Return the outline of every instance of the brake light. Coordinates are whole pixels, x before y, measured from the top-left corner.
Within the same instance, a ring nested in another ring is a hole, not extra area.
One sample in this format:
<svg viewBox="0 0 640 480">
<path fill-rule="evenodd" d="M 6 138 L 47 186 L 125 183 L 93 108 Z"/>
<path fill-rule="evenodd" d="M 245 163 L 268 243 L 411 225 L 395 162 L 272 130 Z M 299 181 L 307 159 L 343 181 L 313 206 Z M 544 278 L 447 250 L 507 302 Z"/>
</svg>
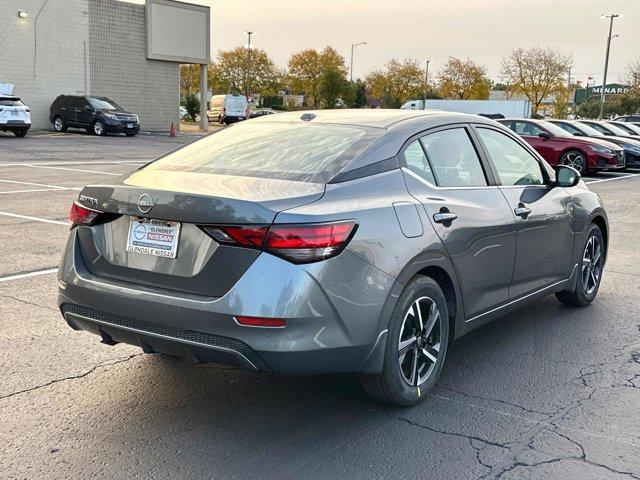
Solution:
<svg viewBox="0 0 640 480">
<path fill-rule="evenodd" d="M 80 225 L 92 225 L 97 219 L 102 212 L 97 211 L 89 209 L 78 204 L 74 202 L 71 207 L 69 215 L 70 229 Z"/>
<path fill-rule="evenodd" d="M 296 263 L 308 263 L 326 259 L 337 255 L 344 249 L 355 232 L 357 225 L 355 220 L 342 221 L 312 224 L 274 224 L 269 227 L 252 225 L 248 226 L 202 226 L 203 230 L 211 236 L 219 243 L 236 246 L 261 249 Z"/>
<path fill-rule="evenodd" d="M 282 328 L 286 326 L 286 323 L 284 319 L 274 318 L 255 317 L 241 316 L 234 316 L 237 323 L 244 326 L 263 327 L 278 328 Z"/>
</svg>

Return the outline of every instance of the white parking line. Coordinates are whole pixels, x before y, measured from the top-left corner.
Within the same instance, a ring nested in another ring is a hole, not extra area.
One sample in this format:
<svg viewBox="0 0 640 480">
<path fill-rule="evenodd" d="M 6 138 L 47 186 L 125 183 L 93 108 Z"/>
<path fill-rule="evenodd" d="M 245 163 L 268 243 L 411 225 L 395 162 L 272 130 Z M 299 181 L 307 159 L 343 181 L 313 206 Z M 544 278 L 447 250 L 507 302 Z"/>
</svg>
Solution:
<svg viewBox="0 0 640 480">
<path fill-rule="evenodd" d="M 122 173 L 107 172 L 91 170 L 71 168 L 59 167 L 29 164 L 25 164 L 24 166 L 32 168 L 52 169 L 55 170 L 71 171 L 91 173 L 107 175 L 118 176 L 122 175 Z"/>
<path fill-rule="evenodd" d="M 612 178 L 601 179 L 590 181 L 585 183 L 589 184 L 605 182 L 610 181 L 619 180 L 634 177 L 639 177 L 640 175 L 638 174 L 626 174 L 628 175 L 614 177 Z"/>
<path fill-rule="evenodd" d="M 0 180 L 1 183 L 8 183 L 26 185 L 44 187 L 52 189 L 61 190 L 74 190 L 79 191 L 83 189 L 80 187 L 68 187 L 52 185 L 32 182 L 28 182 L 13 180 Z"/>
<path fill-rule="evenodd" d="M 61 221 L 48 219 L 37 217 L 30 216 L 17 214 L 6 212 L 1 212 L 0 210 L 0 215 L 16 218 L 18 218 L 47 223 L 59 225 L 69 226 L 69 223 Z"/>
<path fill-rule="evenodd" d="M 4 191 L 0 191 L 0 195 L 15 194 L 25 193 L 44 192 L 56 191 L 60 191 L 60 189 L 48 188 L 43 188 L 41 189 L 32 189 L 22 190 Z"/>
<path fill-rule="evenodd" d="M 43 275 L 51 274 L 57 272 L 57 268 L 55 269 L 50 269 L 31 272 L 20 274 L 2 277 L 0 277 L 0 283 L 26 278 Z"/>
</svg>

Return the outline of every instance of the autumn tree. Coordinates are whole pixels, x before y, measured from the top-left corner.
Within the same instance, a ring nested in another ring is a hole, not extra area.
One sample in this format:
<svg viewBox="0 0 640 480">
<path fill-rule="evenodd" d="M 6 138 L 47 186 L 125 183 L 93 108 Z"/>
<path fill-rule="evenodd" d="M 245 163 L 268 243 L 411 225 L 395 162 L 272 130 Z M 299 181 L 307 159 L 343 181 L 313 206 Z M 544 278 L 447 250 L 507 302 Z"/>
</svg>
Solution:
<svg viewBox="0 0 640 480">
<path fill-rule="evenodd" d="M 189 93 L 194 93 L 200 90 L 200 64 L 182 64 L 180 67 L 180 89 L 181 97 L 185 97 Z"/>
<path fill-rule="evenodd" d="M 386 108 L 399 108 L 403 102 L 413 99 L 422 98 L 424 90 L 429 90 L 425 84 L 424 70 L 418 60 L 406 59 L 402 61 L 396 59 L 392 59 L 381 69 L 372 71 L 366 78 L 366 83 L 374 97 L 380 99 L 382 106 Z M 433 95 L 429 94 L 427 98 L 433 98 Z"/>
<path fill-rule="evenodd" d="M 438 75 L 439 90 L 441 95 L 445 98 L 456 99 L 488 99 L 491 86 L 491 82 L 487 76 L 486 67 L 478 64 L 469 59 L 463 60 L 454 57 L 450 57 L 448 61 L 444 64 Z"/>
<path fill-rule="evenodd" d="M 638 60 L 627 67 L 627 71 L 626 80 L 632 90 L 640 93 L 640 60 Z"/>
<path fill-rule="evenodd" d="M 522 94 L 532 103 L 532 113 L 537 113 L 542 101 L 549 95 L 561 93 L 565 87 L 567 72 L 572 63 L 572 57 L 563 55 L 556 50 L 549 48 L 531 47 L 527 49 L 519 48 L 513 50 L 509 56 L 503 59 L 501 72 L 504 80 L 508 85 L 510 92 Z"/>
<path fill-rule="evenodd" d="M 293 54 L 290 58 L 288 64 L 288 79 L 292 90 L 304 94 L 305 98 L 305 106 L 315 108 L 322 106 L 329 108 L 333 108 L 337 99 L 342 98 L 343 94 L 348 93 L 349 86 L 346 82 L 348 72 L 344 58 L 332 47 L 327 46 L 320 52 L 314 49 L 308 49 Z"/>
<path fill-rule="evenodd" d="M 264 50 L 254 48 L 238 47 L 232 50 L 220 51 L 216 62 L 209 66 L 209 88 L 216 93 L 239 93 L 247 96 L 251 93 L 261 93 L 266 94 L 275 92 L 280 84 L 281 73 Z"/>
</svg>

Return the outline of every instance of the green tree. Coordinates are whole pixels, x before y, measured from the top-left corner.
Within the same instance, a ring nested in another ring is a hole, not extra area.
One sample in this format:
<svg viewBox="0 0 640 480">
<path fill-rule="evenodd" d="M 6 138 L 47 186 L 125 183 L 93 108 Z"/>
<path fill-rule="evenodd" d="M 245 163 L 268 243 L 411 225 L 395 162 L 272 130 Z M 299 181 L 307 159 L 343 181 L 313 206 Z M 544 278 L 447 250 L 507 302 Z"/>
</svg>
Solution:
<svg viewBox="0 0 640 480">
<path fill-rule="evenodd" d="M 361 108 L 365 107 L 367 103 L 366 96 L 366 83 L 359 79 L 354 82 L 353 87 L 353 101 L 351 105 L 354 108 Z"/>
<path fill-rule="evenodd" d="M 316 108 L 323 106 L 327 108 L 334 108 L 336 99 L 342 99 L 343 96 L 349 95 L 349 86 L 346 82 L 348 70 L 344 58 L 332 47 L 327 46 L 320 52 L 314 49 L 309 49 L 294 53 L 288 61 L 288 79 L 292 90 L 297 93 L 302 93 L 305 97 L 305 107 Z"/>
<path fill-rule="evenodd" d="M 488 99 L 491 86 L 491 82 L 487 76 L 486 66 L 477 64 L 470 59 L 462 60 L 450 56 L 448 61 L 444 64 L 438 75 L 439 90 L 441 95 L 445 98 L 458 99 Z"/>
<path fill-rule="evenodd" d="M 185 108 L 189 117 L 191 121 L 196 121 L 196 117 L 200 112 L 200 102 L 197 95 L 192 92 L 188 92 L 184 97 L 181 103 Z"/>
<path fill-rule="evenodd" d="M 381 103 L 384 108 L 398 108 L 405 102 L 409 100 L 422 98 L 424 90 L 428 93 L 427 98 L 434 98 L 433 91 L 424 83 L 424 71 L 421 65 L 417 60 L 407 59 L 400 61 L 392 58 L 382 69 L 372 71 L 366 78 L 366 83 L 374 97 L 380 99 Z"/>
<path fill-rule="evenodd" d="M 219 52 L 216 62 L 209 67 L 209 88 L 216 93 L 239 93 L 245 95 L 252 93 L 269 94 L 275 93 L 279 86 L 282 74 L 264 50 L 252 48 L 238 47 L 236 49 Z"/>
<path fill-rule="evenodd" d="M 561 93 L 566 85 L 566 77 L 572 62 L 572 57 L 563 55 L 556 50 L 550 48 L 532 47 L 527 49 L 519 48 L 513 50 L 509 56 L 504 58 L 502 64 L 502 72 L 503 79 L 509 86 L 509 91 L 525 95 L 532 105 L 532 113 L 537 113 L 543 100 L 550 95 Z"/>
</svg>

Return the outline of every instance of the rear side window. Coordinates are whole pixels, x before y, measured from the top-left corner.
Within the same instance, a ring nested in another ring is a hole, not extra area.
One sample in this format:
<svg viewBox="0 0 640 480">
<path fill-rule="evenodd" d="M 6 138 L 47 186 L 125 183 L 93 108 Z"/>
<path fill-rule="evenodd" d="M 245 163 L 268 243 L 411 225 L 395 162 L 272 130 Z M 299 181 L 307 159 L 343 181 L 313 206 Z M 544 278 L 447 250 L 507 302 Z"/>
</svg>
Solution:
<svg viewBox="0 0 640 480">
<path fill-rule="evenodd" d="M 497 171 L 502 185 L 506 186 L 521 185 L 540 185 L 544 184 L 544 177 L 539 163 L 526 149 L 513 139 L 502 133 L 486 128 L 478 128 L 477 131 L 483 143 L 486 148 Z"/>
<path fill-rule="evenodd" d="M 319 124 L 298 124 L 261 122 L 244 122 L 221 130 L 174 152 L 149 165 L 146 169 L 209 173 L 273 178 L 324 183 L 334 176 L 359 152 L 385 131 L 381 129 L 355 126 Z"/>
<path fill-rule="evenodd" d="M 465 128 L 454 128 L 437 132 L 423 136 L 421 141 L 429 161 L 434 170 L 434 174 L 437 184 L 444 187 L 456 187 L 487 186 L 487 181 L 478 155 Z"/>
<path fill-rule="evenodd" d="M 15 107 L 24 105 L 19 98 L 0 98 L 0 106 L 13 106 Z"/>
<path fill-rule="evenodd" d="M 516 122 L 511 123 L 510 128 L 514 131 L 519 135 L 532 136 L 537 136 L 541 133 L 544 133 L 544 130 L 535 125 L 531 123 L 525 122 Z"/>
<path fill-rule="evenodd" d="M 436 182 L 424 151 L 419 140 L 415 140 L 404 150 L 404 158 L 407 168 L 414 173 L 435 186 Z"/>
</svg>

